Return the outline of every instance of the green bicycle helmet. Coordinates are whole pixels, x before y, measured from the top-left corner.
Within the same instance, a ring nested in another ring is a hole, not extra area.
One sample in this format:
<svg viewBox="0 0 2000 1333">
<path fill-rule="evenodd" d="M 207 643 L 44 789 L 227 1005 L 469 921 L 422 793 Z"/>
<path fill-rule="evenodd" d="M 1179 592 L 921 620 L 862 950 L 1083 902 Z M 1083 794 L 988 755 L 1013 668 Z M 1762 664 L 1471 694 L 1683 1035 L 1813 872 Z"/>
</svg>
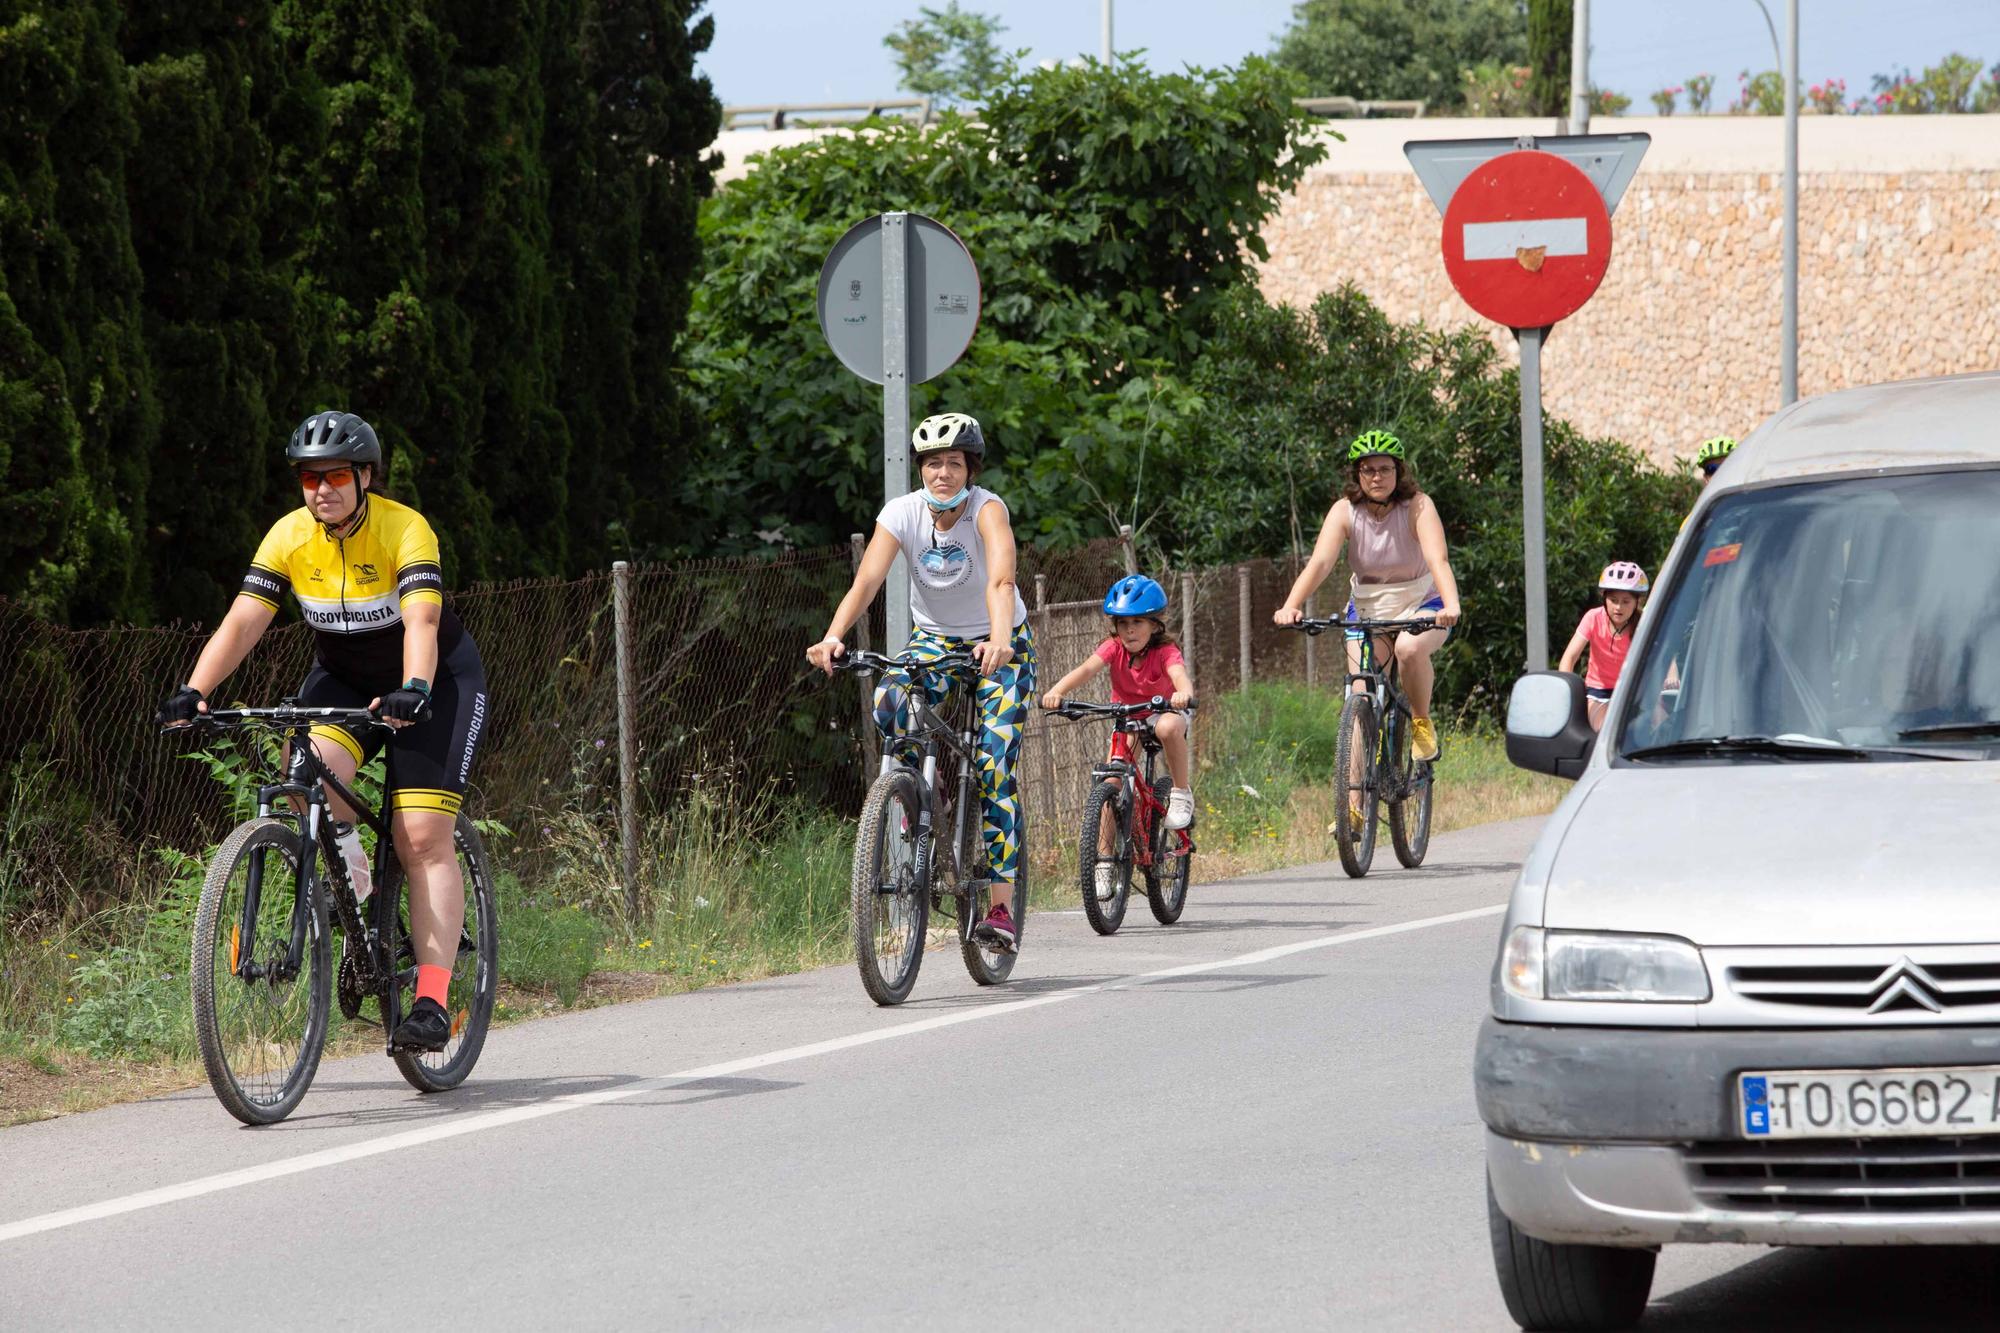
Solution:
<svg viewBox="0 0 2000 1333">
<path fill-rule="evenodd" d="M 1695 460 L 1696 467 L 1702 467 L 1714 462 L 1718 464 L 1735 449 L 1737 442 L 1734 437 L 1724 436 L 1717 436 L 1704 441 L 1699 447 Z"/>
<path fill-rule="evenodd" d="M 1356 437 L 1350 445 L 1347 456 L 1348 462 L 1356 462 L 1369 456 L 1388 456 L 1398 460 L 1407 460 L 1404 446 L 1398 437 L 1384 430 L 1370 430 Z"/>
</svg>

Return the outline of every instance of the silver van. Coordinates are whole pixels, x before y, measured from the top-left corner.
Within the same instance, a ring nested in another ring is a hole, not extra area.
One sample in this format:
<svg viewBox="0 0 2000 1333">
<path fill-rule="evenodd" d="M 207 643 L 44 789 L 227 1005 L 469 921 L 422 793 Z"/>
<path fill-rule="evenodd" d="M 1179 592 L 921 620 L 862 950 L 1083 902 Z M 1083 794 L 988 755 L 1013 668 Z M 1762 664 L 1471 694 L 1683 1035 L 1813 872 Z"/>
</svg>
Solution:
<svg viewBox="0 0 2000 1333">
<path fill-rule="evenodd" d="M 1674 1241 L 1820 1245 L 2000 1244 L 2000 374 L 1979 374 L 1854 389 L 1794 403 L 1744 441 L 1711 481 L 1664 566 L 1598 738 L 1576 676 L 1534 672 L 1514 684 L 1507 721 L 1507 751 L 1517 765 L 1577 779 L 1525 862 L 1506 915 L 1475 1063 L 1496 1266 L 1511 1314 L 1529 1329 L 1622 1327 L 1644 1311 L 1658 1247 Z"/>
</svg>

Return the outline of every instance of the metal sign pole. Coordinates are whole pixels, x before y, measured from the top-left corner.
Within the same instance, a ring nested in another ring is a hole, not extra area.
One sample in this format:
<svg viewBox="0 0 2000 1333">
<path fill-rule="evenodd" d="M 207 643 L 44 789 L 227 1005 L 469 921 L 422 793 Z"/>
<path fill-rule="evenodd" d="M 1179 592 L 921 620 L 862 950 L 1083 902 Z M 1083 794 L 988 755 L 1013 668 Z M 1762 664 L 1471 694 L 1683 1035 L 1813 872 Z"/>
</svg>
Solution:
<svg viewBox="0 0 2000 1333">
<path fill-rule="evenodd" d="M 1515 330 L 1519 342 L 1523 487 L 1524 587 L 1526 606 L 1526 659 L 1528 671 L 1545 671 L 1548 667 L 1548 620 L 1546 571 L 1545 490 L 1543 459 L 1542 402 L 1540 375 L 1541 352 L 1546 328 L 1526 328 Z"/>
<path fill-rule="evenodd" d="M 1798 236 L 1798 103 L 1799 9 L 1797 0 L 1787 0 L 1787 34 L 1783 60 L 1785 132 L 1783 193 L 1781 406 L 1797 401 Z"/>
<path fill-rule="evenodd" d="M 884 499 L 889 502 L 909 492 L 910 440 L 908 358 L 908 285 L 906 212 L 890 212 L 882 215 L 882 293 L 884 477 Z M 910 638 L 909 570 L 904 557 L 899 553 L 885 586 L 888 653 L 900 653 Z"/>
</svg>

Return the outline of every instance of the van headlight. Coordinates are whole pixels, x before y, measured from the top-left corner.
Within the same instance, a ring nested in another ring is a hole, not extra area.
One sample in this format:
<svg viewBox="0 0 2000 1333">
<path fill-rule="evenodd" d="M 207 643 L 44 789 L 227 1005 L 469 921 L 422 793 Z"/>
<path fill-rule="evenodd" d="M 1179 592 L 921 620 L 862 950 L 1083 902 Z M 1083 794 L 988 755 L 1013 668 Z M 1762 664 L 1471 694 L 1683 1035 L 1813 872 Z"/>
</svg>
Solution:
<svg viewBox="0 0 2000 1333">
<path fill-rule="evenodd" d="M 1501 959 L 1502 984 L 1509 993 L 1522 998 L 1576 1001 L 1695 1003 L 1707 1001 L 1712 994 L 1700 951 L 1690 942 L 1675 937 L 1554 931 L 1523 925 L 1509 934 Z"/>
</svg>

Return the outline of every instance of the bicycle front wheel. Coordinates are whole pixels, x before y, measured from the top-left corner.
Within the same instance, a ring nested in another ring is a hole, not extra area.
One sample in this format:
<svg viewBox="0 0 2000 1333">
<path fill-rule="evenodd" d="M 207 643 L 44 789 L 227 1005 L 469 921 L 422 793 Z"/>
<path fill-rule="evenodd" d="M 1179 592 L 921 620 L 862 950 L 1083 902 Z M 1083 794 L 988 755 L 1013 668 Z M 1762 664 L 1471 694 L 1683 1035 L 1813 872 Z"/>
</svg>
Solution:
<svg viewBox="0 0 2000 1333">
<path fill-rule="evenodd" d="M 1399 716 L 1396 764 L 1398 799 L 1390 802 L 1387 813 L 1392 846 L 1399 863 L 1407 869 L 1421 866 L 1427 852 L 1430 833 L 1435 773 L 1433 763 L 1413 760 L 1411 754 L 1411 727 L 1406 717 Z"/>
<path fill-rule="evenodd" d="M 1009 979 L 1018 955 L 1027 922 L 1028 894 L 1028 859 L 1024 852 L 1019 861 L 1009 907 L 1015 934 L 1014 949 L 1003 949 L 983 942 L 972 933 L 978 917 L 982 912 L 982 895 L 970 884 L 964 885 L 958 896 L 958 926 L 963 960 L 970 976 L 980 986 L 996 985 Z"/>
<path fill-rule="evenodd" d="M 322 902 L 305 891 L 304 866 L 310 856 L 297 829 L 282 820 L 261 817 L 238 826 L 219 846 L 208 868 L 198 904 L 189 965 L 197 1045 L 210 1085 L 224 1108 L 245 1124 L 268 1124 L 284 1119 L 299 1104 L 317 1070 L 327 1027 L 331 985 L 331 949 Z"/>
<path fill-rule="evenodd" d="M 1367 875 L 1375 848 L 1378 801 L 1375 769 L 1378 725 L 1373 699 L 1365 693 L 1349 694 L 1343 707 L 1335 757 L 1333 830 L 1340 862 L 1348 876 L 1358 878 Z"/>
<path fill-rule="evenodd" d="M 1134 859 L 1130 825 L 1132 812 L 1117 782 L 1097 781 L 1087 797 L 1079 833 L 1079 875 L 1082 901 L 1087 921 L 1099 935 L 1111 935 L 1120 928 L 1128 906 Z M 1097 893 L 1097 875 L 1107 872 L 1112 894 L 1100 902 Z M 1111 826 L 1112 853 L 1108 856 L 1101 854 L 1103 826 L 1107 819 Z"/>
<path fill-rule="evenodd" d="M 456 817 L 454 844 L 464 892 L 463 924 L 453 964 L 446 1005 L 451 1022 L 451 1038 L 440 1052 L 396 1051 L 392 1057 L 404 1079 L 421 1092 L 439 1092 L 455 1087 L 469 1075 L 481 1052 L 491 1019 L 497 987 L 497 906 L 492 877 L 482 838 L 470 817 L 462 811 Z M 416 967 L 401 961 L 415 952 L 402 946 L 408 935 L 408 904 L 398 914 L 394 957 L 399 959 L 400 1012 L 407 1015 L 415 1002 Z M 398 870 L 390 890 L 402 893 L 408 881 Z"/>
<path fill-rule="evenodd" d="M 865 991 L 880 1006 L 900 1004 L 909 996 L 919 969 L 928 921 L 929 897 L 924 866 L 920 866 L 919 830 L 923 804 L 917 777 L 905 769 L 879 776 L 869 793 L 860 816 L 850 884 L 852 928 L 857 965 Z"/>
<path fill-rule="evenodd" d="M 1163 818 L 1155 824 L 1152 863 L 1146 871 L 1148 904 L 1157 921 L 1163 925 L 1176 923 L 1184 911 L 1191 867 L 1191 844 L 1185 830 L 1167 830 Z M 1162 806 L 1166 804 L 1171 788 L 1170 779 L 1162 778 L 1155 782 L 1155 796 Z"/>
</svg>

